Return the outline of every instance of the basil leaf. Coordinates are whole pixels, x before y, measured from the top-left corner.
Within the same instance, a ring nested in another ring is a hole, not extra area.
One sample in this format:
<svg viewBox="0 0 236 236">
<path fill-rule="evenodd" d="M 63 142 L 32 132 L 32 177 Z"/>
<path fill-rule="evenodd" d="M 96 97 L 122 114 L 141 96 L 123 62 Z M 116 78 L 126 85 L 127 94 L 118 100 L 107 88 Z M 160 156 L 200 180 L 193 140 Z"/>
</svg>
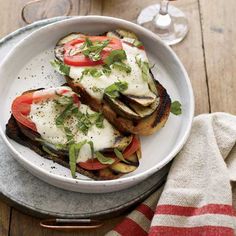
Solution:
<svg viewBox="0 0 236 236">
<path fill-rule="evenodd" d="M 94 93 L 101 93 L 102 91 L 102 89 L 95 86 L 94 86 L 91 88 Z"/>
<path fill-rule="evenodd" d="M 95 123 L 96 127 L 99 128 L 104 128 L 104 122 L 103 124 L 104 119 L 104 115 L 103 117 L 102 113 L 98 113 Z"/>
<path fill-rule="evenodd" d="M 51 61 L 50 63 L 56 71 L 57 71 L 61 74 L 64 75 L 69 76 L 70 71 L 70 67 L 66 65 L 58 60 L 53 60 L 55 61 Z"/>
<path fill-rule="evenodd" d="M 74 178 L 76 177 L 75 172 L 76 174 L 76 163 L 81 147 L 86 143 L 86 139 L 85 141 L 82 141 L 82 142 L 70 145 L 69 150 L 69 163 L 72 177 Z"/>
<path fill-rule="evenodd" d="M 101 55 L 100 55 L 103 49 L 109 44 L 110 40 L 98 41 L 93 42 L 89 40 L 89 45 L 85 40 L 85 46 L 83 47 L 84 49 L 82 51 L 83 54 L 88 57 L 93 61 L 97 61 L 101 59 Z"/>
<path fill-rule="evenodd" d="M 111 52 L 108 57 L 105 58 L 104 63 L 109 66 L 113 64 L 115 62 L 121 62 L 123 60 L 127 59 L 127 57 L 125 51 L 122 49 L 119 49 L 115 50 L 111 51 Z"/>
<path fill-rule="evenodd" d="M 83 134 L 87 135 L 89 129 L 92 125 L 92 124 L 88 116 L 80 111 L 79 110 L 77 116 L 78 120 L 77 127 Z"/>
<path fill-rule="evenodd" d="M 85 69 L 82 73 L 82 77 L 85 75 L 90 74 L 92 77 L 97 78 L 101 76 L 102 76 L 102 72 L 98 70 L 95 68 L 89 68 Z"/>
<path fill-rule="evenodd" d="M 125 64 L 126 63 L 120 62 L 115 62 L 112 64 L 113 68 L 117 68 L 119 70 L 127 72 L 125 73 L 130 73 L 131 71 L 131 67 L 130 66 Z"/>
<path fill-rule="evenodd" d="M 111 73 L 111 69 L 108 65 L 104 64 L 106 65 L 103 65 L 103 70 L 102 70 L 105 75 L 109 76 Z"/>
<path fill-rule="evenodd" d="M 175 101 L 171 103 L 171 113 L 175 114 L 173 115 L 178 115 L 182 114 L 182 111 L 181 106 L 182 106 L 180 102 L 179 101 Z"/>
<path fill-rule="evenodd" d="M 71 111 L 73 107 L 73 103 L 69 104 L 68 104 L 64 110 L 56 119 L 56 125 L 59 126 L 63 125 L 63 124 L 65 120 L 71 113 Z"/>
<path fill-rule="evenodd" d="M 106 157 L 101 153 L 97 151 L 96 153 L 95 151 L 95 155 L 100 163 L 105 164 L 112 164 L 116 161 L 112 158 Z"/>
<path fill-rule="evenodd" d="M 56 105 L 57 104 L 64 105 L 68 105 L 73 103 L 73 97 L 69 96 L 65 96 L 65 95 L 58 94 L 59 98 L 55 100 Z"/>
<path fill-rule="evenodd" d="M 141 70 L 142 74 L 142 78 L 144 81 L 148 81 L 150 79 L 149 64 L 148 62 L 144 61 L 143 61 L 139 58 L 137 56 L 135 57 L 136 61 L 136 62 Z"/>
<path fill-rule="evenodd" d="M 106 88 L 105 87 L 104 93 L 105 93 L 110 96 L 110 97 L 115 98 L 119 96 L 119 92 L 124 92 L 128 87 L 128 83 L 124 81 L 118 81 L 120 82 L 116 82 Z"/>
<path fill-rule="evenodd" d="M 94 153 L 94 145 L 92 141 L 88 141 L 87 143 L 89 144 L 91 149 L 92 157 L 93 159 Z"/>
<path fill-rule="evenodd" d="M 139 47 L 143 46 L 143 43 L 136 39 L 134 39 L 133 44 L 135 47 Z"/>
<path fill-rule="evenodd" d="M 116 148 L 114 150 L 115 154 L 117 157 L 117 158 L 126 163 L 129 163 L 127 160 L 126 161 L 122 153 Z"/>
<path fill-rule="evenodd" d="M 67 138 L 67 144 L 75 143 L 74 142 L 74 135 L 73 135 L 71 130 L 67 127 L 64 126 L 64 130 Z"/>
</svg>

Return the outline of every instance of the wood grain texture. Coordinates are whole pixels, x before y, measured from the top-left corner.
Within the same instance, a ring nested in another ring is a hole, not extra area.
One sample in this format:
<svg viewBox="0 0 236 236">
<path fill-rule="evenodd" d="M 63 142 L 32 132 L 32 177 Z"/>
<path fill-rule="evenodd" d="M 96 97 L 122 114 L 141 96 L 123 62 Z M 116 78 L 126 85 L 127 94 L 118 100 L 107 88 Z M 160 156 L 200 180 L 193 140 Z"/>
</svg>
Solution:
<svg viewBox="0 0 236 236">
<path fill-rule="evenodd" d="M 16 210 L 13 210 L 12 212 L 10 236 L 23 236 L 21 235 L 28 236 L 74 236 L 78 235 L 83 236 L 99 236 L 103 235 L 110 230 L 114 228 L 114 224 L 115 225 L 122 220 L 122 217 L 115 218 L 111 220 L 107 220 L 103 226 L 101 228 L 88 230 L 81 230 L 70 232 L 59 231 L 51 230 L 43 228 L 39 225 L 40 223 L 40 219 L 26 215 Z"/>
<path fill-rule="evenodd" d="M 173 47 L 174 50 L 177 54 L 183 63 L 188 73 L 193 87 L 195 98 L 196 107 L 195 110 L 195 114 L 199 114 L 209 112 L 208 98 L 206 77 L 204 65 L 204 61 L 202 44 L 201 29 L 199 13 L 198 0 L 182 0 L 177 2 L 174 4 L 185 12 L 189 20 L 190 30 L 187 36 L 183 42 Z M 144 1 L 140 0 L 131 0 L 127 1 L 119 0 L 112 0 L 108 1 L 104 1 L 103 6 L 103 15 L 107 15 L 124 18 L 124 19 L 136 22 L 137 17 L 142 8 L 150 4 L 154 4 L 158 1 L 152 0 L 148 0 Z M 130 9 L 126 11 L 123 9 Z M 132 5 L 133 7 L 129 7 Z"/>
<path fill-rule="evenodd" d="M 236 42 L 235 44 L 236 34 L 235 22 L 236 0 L 216 0 L 213 5 L 211 0 L 199 0 L 200 4 L 203 29 L 203 35 L 205 52 L 206 66 L 208 79 L 211 107 L 211 112 L 222 111 L 228 112 L 236 114 Z"/>
<path fill-rule="evenodd" d="M 3 202 L 1 200 L 0 203 L 0 235 L 3 236 L 7 236 L 9 232 L 10 220 L 11 208 Z"/>
</svg>

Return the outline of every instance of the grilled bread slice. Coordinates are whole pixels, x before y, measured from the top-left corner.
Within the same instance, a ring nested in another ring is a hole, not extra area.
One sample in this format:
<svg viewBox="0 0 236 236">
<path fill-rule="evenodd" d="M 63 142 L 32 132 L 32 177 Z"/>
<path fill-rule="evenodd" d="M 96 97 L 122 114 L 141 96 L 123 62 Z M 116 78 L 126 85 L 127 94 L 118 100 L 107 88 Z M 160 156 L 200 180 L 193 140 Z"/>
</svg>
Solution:
<svg viewBox="0 0 236 236">
<path fill-rule="evenodd" d="M 56 162 L 74 171 L 74 177 L 76 172 L 96 180 L 108 180 L 118 178 L 137 169 L 141 155 L 140 144 L 137 137 L 131 135 L 125 136 L 115 129 L 104 119 L 102 124 L 100 119 L 98 124 L 94 119 L 97 114 L 78 101 L 78 97 L 73 93 L 69 87 L 64 86 L 47 90 L 33 90 L 25 92 L 22 96 L 17 97 L 13 102 L 12 109 L 12 114 L 6 126 L 6 132 L 7 136 L 19 143 L 33 150 L 40 155 Z M 87 115 L 92 115 L 90 121 L 95 123 L 91 124 L 87 133 L 84 133 L 83 125 L 88 125 L 88 120 L 85 122 L 85 117 L 81 115 L 82 113 Z M 95 143 L 101 141 L 103 135 L 111 137 L 106 139 L 99 143 Z M 81 144 L 81 136 L 85 146 L 81 146 L 79 150 L 77 146 Z M 89 144 L 89 151 L 82 148 Z M 75 156 L 70 153 L 74 151 L 78 153 Z M 103 159 L 101 160 L 97 157 L 98 153 Z M 53 113 L 57 112 L 55 120 Z M 93 147 L 90 150 L 91 142 Z M 85 113 L 82 112 L 86 108 Z M 67 133 L 69 129 L 71 133 Z M 77 126 L 72 125 L 77 123 Z M 66 136 L 62 133 L 65 132 Z M 94 157 L 91 158 L 90 154 Z"/>
<path fill-rule="evenodd" d="M 108 76 L 104 71 L 108 66 L 105 58 L 102 65 L 79 66 L 68 64 L 65 60 L 65 54 L 70 55 L 72 59 L 74 55 L 81 54 L 81 46 L 76 48 L 72 48 L 70 52 L 66 51 L 69 43 L 78 39 L 82 38 L 86 39 L 90 37 L 79 33 L 73 33 L 59 40 L 55 48 L 55 55 L 58 71 L 65 75 L 65 78 L 69 86 L 76 92 L 80 94 L 80 99 L 95 110 L 101 112 L 120 132 L 142 135 L 149 135 L 157 131 L 164 126 L 168 118 L 170 112 L 171 100 L 166 90 L 154 77 L 148 66 L 148 60 L 146 56 L 144 48 L 134 33 L 123 30 L 115 30 L 104 34 L 108 40 L 116 39 L 120 41 L 127 57 L 122 61 L 118 61 L 118 70 L 116 64 L 109 65 L 109 69 L 112 71 Z M 128 83 L 128 88 L 121 91 L 115 97 L 107 92 L 111 86 L 121 82 Z M 88 70 L 93 69 L 98 72 L 95 77 Z M 82 44 L 82 48 L 87 46 Z M 112 85 L 110 80 L 114 82 Z M 113 78 L 118 78 L 117 81 Z"/>
</svg>

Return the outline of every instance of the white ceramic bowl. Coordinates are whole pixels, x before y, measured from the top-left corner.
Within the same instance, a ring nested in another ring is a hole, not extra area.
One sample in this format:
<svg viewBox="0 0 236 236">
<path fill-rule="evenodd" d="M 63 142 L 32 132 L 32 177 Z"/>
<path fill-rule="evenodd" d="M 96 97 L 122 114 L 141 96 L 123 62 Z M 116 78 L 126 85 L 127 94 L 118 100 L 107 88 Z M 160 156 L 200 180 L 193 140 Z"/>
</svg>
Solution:
<svg viewBox="0 0 236 236">
<path fill-rule="evenodd" d="M 182 64 L 171 48 L 164 44 L 156 35 L 142 27 L 127 21 L 115 18 L 99 16 L 84 16 L 65 20 L 48 25 L 34 32 L 17 44 L 8 55 L 0 66 L 0 106 L 2 111 L 0 118 L 0 132 L 3 139 L 15 159 L 34 175 L 47 182 L 58 187 L 73 191 L 84 192 L 107 192 L 116 191 L 130 187 L 142 181 L 165 166 L 180 150 L 186 141 L 190 132 L 194 111 L 194 99 L 191 85 L 187 74 Z M 183 108 L 183 113 L 179 116 L 175 116 L 171 114 L 165 126 L 158 132 L 150 136 L 141 138 L 142 146 L 142 157 L 140 165 L 136 171 L 124 176 L 120 179 L 107 181 L 92 181 L 82 176 L 78 179 L 71 179 L 70 170 L 43 158 L 32 151 L 8 138 L 5 134 L 5 126 L 10 116 L 10 109 L 13 99 L 24 91 L 34 88 L 58 86 L 64 83 L 63 77 L 54 72 L 49 63 L 53 58 L 53 48 L 58 39 L 71 32 L 80 32 L 92 34 L 99 34 L 116 28 L 124 28 L 136 33 L 144 44 L 150 60 L 155 66 L 153 70 L 155 78 L 158 79 L 167 90 L 172 100 L 177 100 L 181 101 Z"/>
</svg>

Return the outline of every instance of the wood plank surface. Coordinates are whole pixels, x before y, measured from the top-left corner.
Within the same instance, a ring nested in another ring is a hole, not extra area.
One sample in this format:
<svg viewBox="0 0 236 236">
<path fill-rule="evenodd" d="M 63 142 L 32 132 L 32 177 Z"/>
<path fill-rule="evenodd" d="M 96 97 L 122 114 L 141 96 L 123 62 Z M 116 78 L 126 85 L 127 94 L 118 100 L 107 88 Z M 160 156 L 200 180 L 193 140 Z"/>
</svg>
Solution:
<svg viewBox="0 0 236 236">
<path fill-rule="evenodd" d="M 0 235 L 3 236 L 7 236 L 9 232 L 10 220 L 11 208 L 7 205 L 1 201 L 0 202 Z"/>
<path fill-rule="evenodd" d="M 173 47 L 174 50 L 180 58 L 185 66 L 193 86 L 196 102 L 196 114 L 212 111 L 226 111 L 236 114 L 236 109 L 235 101 L 236 99 L 236 84 L 235 80 L 236 72 L 236 44 L 234 43 L 236 36 L 233 17 L 236 10 L 236 0 L 216 0 L 213 5 L 211 0 L 181 0 L 173 3 L 184 11 L 189 19 L 190 31 L 186 39 L 181 43 Z M 96 230 L 67 233 L 42 229 L 39 225 L 40 219 L 35 218 L 22 213 L 15 209 L 11 210 L 9 206 L 0 201 L 0 235 L 7 235 L 16 236 L 20 235 L 29 236 L 33 235 L 38 236 L 43 235 L 47 236 L 52 235 L 102 235 L 114 227 L 118 222 L 122 220 L 122 217 L 117 218 L 106 221 L 105 226 L 100 229 Z M 71 15 L 87 15 L 91 14 L 102 15 L 107 15 L 121 18 L 135 22 L 139 12 L 143 7 L 157 2 L 157 0 L 131 0 L 127 1 L 121 0 L 71 0 L 73 5 Z M 20 0 L 16 1 L 12 0 L 0 0 L 1 5 L 0 12 L 1 17 L 0 38 L 25 24 L 21 18 L 20 12 L 23 6 L 28 0 Z M 42 16 L 46 17 L 63 10 L 64 4 L 62 0 L 42 0 L 42 5 L 38 6 L 36 11 L 29 8 L 27 12 L 27 17 L 32 21 Z M 58 3 L 57 7 L 53 7 L 53 3 Z"/>
<path fill-rule="evenodd" d="M 213 2 L 208 0 L 200 0 L 201 15 L 202 19 L 204 44 L 206 63 L 206 69 L 208 78 L 211 106 L 211 112 L 222 111 L 228 112 L 236 114 L 236 45 L 235 41 L 236 37 L 235 21 L 236 4 L 236 0 L 217 0 Z"/>
</svg>

